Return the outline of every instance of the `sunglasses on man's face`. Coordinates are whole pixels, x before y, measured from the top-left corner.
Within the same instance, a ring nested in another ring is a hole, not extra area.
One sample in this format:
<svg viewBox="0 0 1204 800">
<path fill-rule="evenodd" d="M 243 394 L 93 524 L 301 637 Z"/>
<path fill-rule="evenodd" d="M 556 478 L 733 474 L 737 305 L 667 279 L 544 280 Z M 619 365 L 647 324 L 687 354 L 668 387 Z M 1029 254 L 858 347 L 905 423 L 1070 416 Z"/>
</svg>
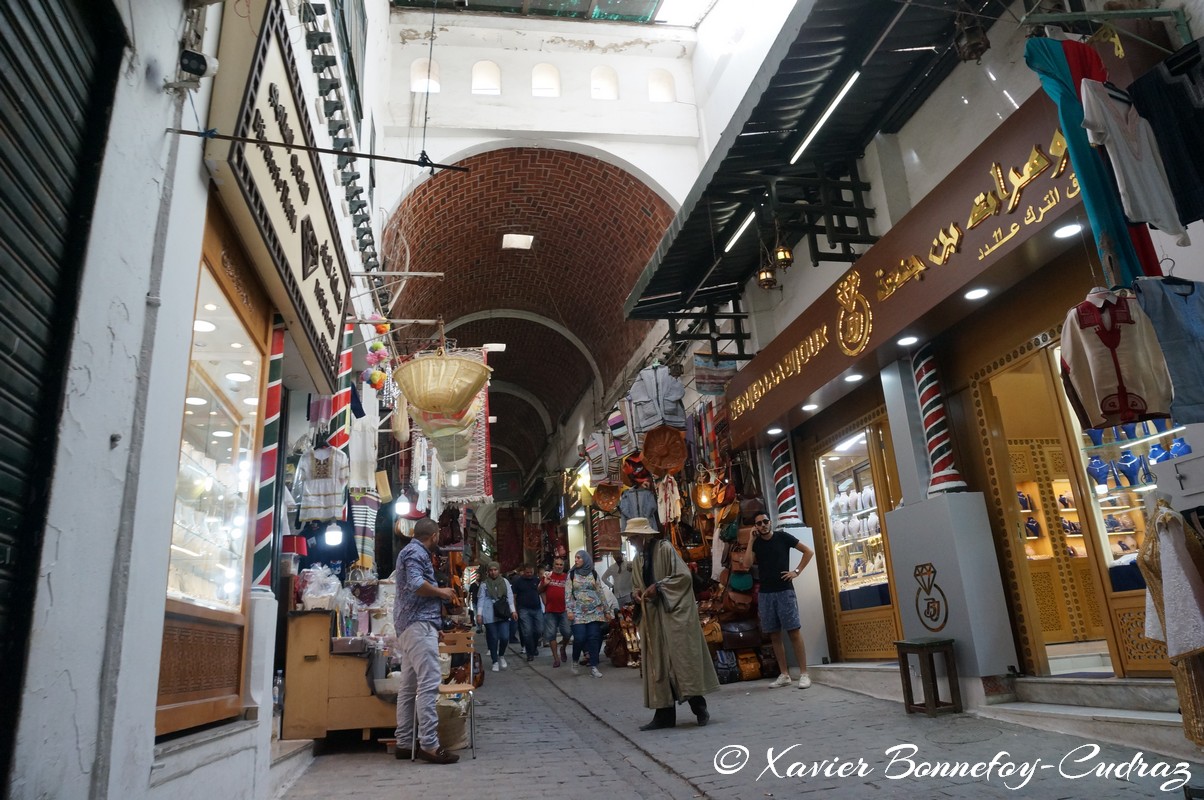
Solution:
<svg viewBox="0 0 1204 800">
<path fill-rule="evenodd" d="M 757 526 L 766 526 L 770 524 L 770 520 L 758 520 L 753 523 Z"/>
</svg>

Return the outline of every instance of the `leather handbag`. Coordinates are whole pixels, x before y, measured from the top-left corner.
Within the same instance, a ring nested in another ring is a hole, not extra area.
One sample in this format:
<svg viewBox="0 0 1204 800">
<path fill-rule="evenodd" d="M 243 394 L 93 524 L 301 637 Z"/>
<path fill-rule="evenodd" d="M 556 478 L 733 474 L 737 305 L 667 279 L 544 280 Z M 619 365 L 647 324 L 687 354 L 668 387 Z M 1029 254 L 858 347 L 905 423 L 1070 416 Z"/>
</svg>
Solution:
<svg viewBox="0 0 1204 800">
<path fill-rule="evenodd" d="M 741 679 L 747 681 L 760 679 L 762 676 L 762 671 L 757 649 L 747 649 L 736 652 L 737 664 Z"/>
<path fill-rule="evenodd" d="M 725 684 L 738 682 L 741 678 L 736 655 L 733 651 L 727 650 L 717 650 L 714 658 L 716 673 L 720 684 Z"/>
<path fill-rule="evenodd" d="M 717 620 L 712 618 L 707 620 L 702 623 L 702 630 L 704 638 L 709 645 L 719 645 L 723 643 L 723 632 L 720 624 Z"/>
<path fill-rule="evenodd" d="M 781 671 L 772 645 L 765 645 L 763 644 L 760 649 L 761 671 L 761 677 L 771 679 L 778 677 Z"/>
<path fill-rule="evenodd" d="M 729 589 L 723 593 L 723 611 L 728 614 L 735 615 L 743 615 L 751 613 L 754 599 L 753 594 L 735 591 Z"/>
<path fill-rule="evenodd" d="M 758 622 L 754 620 L 720 622 L 723 645 L 724 649 L 737 650 L 761 646 L 761 635 Z"/>
</svg>

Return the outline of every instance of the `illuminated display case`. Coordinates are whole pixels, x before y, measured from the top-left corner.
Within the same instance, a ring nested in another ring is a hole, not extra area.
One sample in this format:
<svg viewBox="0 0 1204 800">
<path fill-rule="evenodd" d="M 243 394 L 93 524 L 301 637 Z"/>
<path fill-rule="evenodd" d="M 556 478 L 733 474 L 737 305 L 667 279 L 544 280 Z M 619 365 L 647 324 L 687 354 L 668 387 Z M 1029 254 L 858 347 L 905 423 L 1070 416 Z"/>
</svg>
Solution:
<svg viewBox="0 0 1204 800">
<path fill-rule="evenodd" d="M 871 427 L 840 442 L 819 457 L 818 466 L 824 498 L 832 564 L 839 592 L 841 609 L 845 611 L 890 605 L 887 553 L 885 544 L 881 509 L 878 500 L 880 487 L 876 485 L 868 440 L 877 443 L 878 432 Z"/>
<path fill-rule="evenodd" d="M 254 515 L 251 504 L 254 473 L 254 445 L 263 359 L 257 339 L 249 334 L 210 272 L 202 270 L 194 328 L 192 353 L 184 411 L 171 542 L 167 592 L 169 598 L 212 608 L 239 611 L 242 605 L 248 537 Z"/>
</svg>

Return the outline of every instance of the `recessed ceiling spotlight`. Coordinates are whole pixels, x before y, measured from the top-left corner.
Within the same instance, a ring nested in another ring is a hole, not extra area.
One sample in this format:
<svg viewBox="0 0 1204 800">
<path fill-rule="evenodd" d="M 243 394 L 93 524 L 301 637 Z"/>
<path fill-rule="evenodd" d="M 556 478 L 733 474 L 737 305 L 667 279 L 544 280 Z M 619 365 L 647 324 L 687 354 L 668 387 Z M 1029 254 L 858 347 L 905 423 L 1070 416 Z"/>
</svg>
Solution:
<svg viewBox="0 0 1204 800">
<path fill-rule="evenodd" d="M 863 375 L 857 373 L 853 373 L 845 376 L 844 380 L 851 383 L 853 382 L 857 382 L 863 379 Z"/>
<path fill-rule="evenodd" d="M 813 411 L 818 409 L 818 405 L 813 403 L 809 403 L 802 406 L 802 410 L 807 411 Z"/>
<path fill-rule="evenodd" d="M 243 398 L 242 402 L 247 405 L 252 406 L 257 406 L 259 402 L 259 398 L 254 397 Z"/>
<path fill-rule="evenodd" d="M 907 347 L 915 344 L 919 341 L 918 337 L 912 336 L 907 336 L 899 339 L 897 342 L 897 345 Z"/>
<path fill-rule="evenodd" d="M 242 343 L 235 342 L 230 344 L 230 347 L 234 349 L 240 349 L 244 346 L 243 345 Z"/>
<path fill-rule="evenodd" d="M 533 235 L 521 234 L 503 234 L 502 249 L 518 249 L 527 250 L 531 249 L 533 242 Z"/>
<path fill-rule="evenodd" d="M 1068 238 L 1077 235 L 1082 229 L 1082 225 L 1079 223 L 1072 223 L 1056 228 L 1052 235 L 1056 238 Z"/>
<path fill-rule="evenodd" d="M 989 294 L 989 290 L 985 288 L 977 288 L 967 291 L 964 295 L 965 299 L 973 301 L 975 300 L 979 300 L 985 297 Z"/>
<path fill-rule="evenodd" d="M 226 379 L 237 383 L 248 382 L 252 380 L 251 376 L 244 373 L 232 372 L 225 375 Z"/>
<path fill-rule="evenodd" d="M 208 311 L 215 311 L 219 308 L 216 304 L 208 303 L 203 306 L 203 308 Z"/>
<path fill-rule="evenodd" d="M 779 435 L 783 433 L 783 429 L 775 426 L 770 428 L 766 431 L 768 435 L 775 436 Z"/>
<path fill-rule="evenodd" d="M 497 469 L 498 467 L 499 466 L 495 463 L 492 463 L 489 465 L 491 469 Z"/>
<path fill-rule="evenodd" d="M 254 362 L 250 360 L 244 360 L 241 365 L 248 366 L 252 366 Z"/>
<path fill-rule="evenodd" d="M 211 411 L 210 410 L 209 415 L 213 416 L 216 416 L 218 412 L 216 411 Z"/>
<path fill-rule="evenodd" d="M 212 435 L 216 438 L 229 438 L 233 436 L 233 432 L 225 430 L 217 430 L 219 431 L 214 431 Z"/>
<path fill-rule="evenodd" d="M 198 319 L 194 321 L 193 328 L 194 332 L 206 333 L 215 331 L 217 326 L 213 323 L 205 320 Z"/>
<path fill-rule="evenodd" d="M 187 405 L 191 405 L 198 406 L 207 404 L 208 401 L 206 399 L 198 397 L 191 396 L 186 398 L 185 402 Z"/>
</svg>

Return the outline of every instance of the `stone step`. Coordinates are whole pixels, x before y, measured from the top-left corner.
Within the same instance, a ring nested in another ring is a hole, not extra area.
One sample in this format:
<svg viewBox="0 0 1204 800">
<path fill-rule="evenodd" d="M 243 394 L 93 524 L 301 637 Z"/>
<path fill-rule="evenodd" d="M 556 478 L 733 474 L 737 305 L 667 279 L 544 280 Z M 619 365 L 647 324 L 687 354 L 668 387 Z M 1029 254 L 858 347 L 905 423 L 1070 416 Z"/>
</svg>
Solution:
<svg viewBox="0 0 1204 800">
<path fill-rule="evenodd" d="M 902 702 L 902 691 L 898 664 L 893 662 L 881 662 L 879 663 L 846 663 L 823 665 L 809 665 L 808 671 L 813 681 L 834 687 L 856 692 L 878 698 Z"/>
<path fill-rule="evenodd" d="M 1204 748 L 1197 747 L 1185 737 L 1180 714 L 1176 713 L 1042 703 L 1013 702 L 976 708 L 971 712 L 980 718 L 993 719 L 1084 738 L 1091 742 L 1104 742 L 1130 747 L 1137 747 L 1148 753 L 1155 753 L 1200 764 L 1204 763 Z"/>
<path fill-rule="evenodd" d="M 269 778 L 272 789 L 270 797 L 277 798 L 282 796 L 305 772 L 313 761 L 314 753 L 314 740 L 273 740 L 271 746 L 271 761 Z"/>
<path fill-rule="evenodd" d="M 1171 679 L 1143 678 L 1107 678 L 1063 677 L 1055 676 L 1022 677 L 1015 679 L 1015 694 L 1020 702 L 1172 713 L 1177 712 L 1179 705 L 1174 683 Z"/>
</svg>

